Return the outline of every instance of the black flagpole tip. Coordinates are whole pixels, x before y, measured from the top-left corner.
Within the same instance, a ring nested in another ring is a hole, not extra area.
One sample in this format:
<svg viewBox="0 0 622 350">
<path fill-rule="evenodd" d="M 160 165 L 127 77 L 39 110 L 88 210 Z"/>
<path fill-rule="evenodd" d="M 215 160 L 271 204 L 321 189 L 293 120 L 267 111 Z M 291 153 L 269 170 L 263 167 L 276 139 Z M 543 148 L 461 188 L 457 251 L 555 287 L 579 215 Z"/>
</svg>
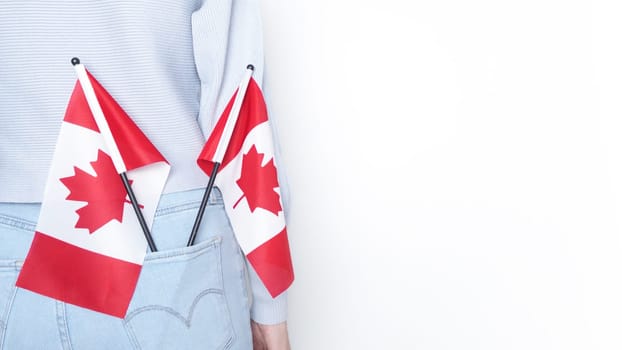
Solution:
<svg viewBox="0 0 622 350">
<path fill-rule="evenodd" d="M 76 57 L 73 57 L 71 60 L 72 65 L 74 65 L 74 66 L 78 64 L 80 64 L 80 59 Z"/>
<path fill-rule="evenodd" d="M 252 64 L 248 64 L 246 68 L 254 71 L 254 66 Z"/>
</svg>

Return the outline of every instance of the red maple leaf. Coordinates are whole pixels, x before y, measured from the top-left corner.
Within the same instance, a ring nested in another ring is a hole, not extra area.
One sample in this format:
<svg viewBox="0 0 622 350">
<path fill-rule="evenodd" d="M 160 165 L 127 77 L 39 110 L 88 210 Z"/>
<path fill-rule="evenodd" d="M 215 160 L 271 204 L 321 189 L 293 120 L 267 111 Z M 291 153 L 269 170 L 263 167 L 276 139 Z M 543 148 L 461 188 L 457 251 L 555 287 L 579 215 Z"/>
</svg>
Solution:
<svg viewBox="0 0 622 350">
<path fill-rule="evenodd" d="M 70 190 L 70 194 L 65 198 L 69 200 L 87 202 L 87 204 L 75 212 L 80 216 L 74 228 L 83 228 L 88 229 L 90 234 L 97 230 L 114 219 L 122 223 L 123 211 L 126 201 L 126 192 L 120 177 L 115 169 L 110 156 L 99 149 L 97 160 L 91 163 L 97 176 L 93 176 L 79 168 L 74 166 L 74 171 L 75 175 L 69 177 L 61 178 L 60 181 Z"/>
<path fill-rule="evenodd" d="M 236 182 L 245 194 L 232 206 L 235 208 L 242 198 L 246 197 L 251 211 L 253 213 L 258 206 L 277 215 L 282 209 L 280 202 L 280 196 L 274 189 L 279 187 L 276 168 L 274 164 L 274 158 L 263 167 L 262 164 L 264 154 L 259 154 L 254 145 L 243 157 L 241 176 Z"/>
</svg>

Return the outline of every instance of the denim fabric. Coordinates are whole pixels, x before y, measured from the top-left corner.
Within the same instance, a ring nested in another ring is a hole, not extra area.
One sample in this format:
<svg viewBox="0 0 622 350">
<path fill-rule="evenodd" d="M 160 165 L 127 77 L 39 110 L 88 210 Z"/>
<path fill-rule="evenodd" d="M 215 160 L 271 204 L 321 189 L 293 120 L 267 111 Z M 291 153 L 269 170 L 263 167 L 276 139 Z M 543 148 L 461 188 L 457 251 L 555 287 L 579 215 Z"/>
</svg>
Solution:
<svg viewBox="0 0 622 350">
<path fill-rule="evenodd" d="M 39 204 L 22 204 L 0 203 L 0 349 L 227 349 L 251 349 L 248 280 L 243 256 L 236 242 L 222 204 L 221 193 L 216 189 L 213 193 L 194 247 L 185 247 L 203 191 L 196 190 L 167 194 L 162 197 L 155 218 L 152 233 L 159 251 L 147 254 L 136 290 L 125 319 L 116 318 L 64 303 L 15 287 L 15 281 L 31 241 L 39 209 Z"/>
</svg>

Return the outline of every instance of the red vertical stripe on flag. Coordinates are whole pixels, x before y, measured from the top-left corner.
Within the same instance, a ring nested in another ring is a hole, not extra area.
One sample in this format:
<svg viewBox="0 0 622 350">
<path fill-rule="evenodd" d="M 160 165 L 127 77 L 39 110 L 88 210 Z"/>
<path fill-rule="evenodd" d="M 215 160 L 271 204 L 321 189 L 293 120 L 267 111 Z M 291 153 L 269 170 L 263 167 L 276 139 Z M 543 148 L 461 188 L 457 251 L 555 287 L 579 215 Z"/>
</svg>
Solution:
<svg viewBox="0 0 622 350">
<path fill-rule="evenodd" d="M 149 164 L 166 160 L 121 107 L 114 99 L 92 75 L 87 71 L 88 76 L 96 96 L 127 170 L 132 170 Z M 66 110 L 64 121 L 99 132 L 99 130 L 89 106 L 81 84 L 77 81 Z"/>
<path fill-rule="evenodd" d="M 258 125 L 269 120 L 267 111 L 260 88 L 255 81 L 251 78 L 239 113 L 238 119 L 220 167 L 222 170 L 232 160 L 236 157 L 241 150 L 247 134 Z M 199 166 L 208 174 L 210 174 L 213 166 L 213 159 L 225 126 L 237 94 L 237 90 L 230 100 L 214 128 L 198 159 Z"/>
<path fill-rule="evenodd" d="M 140 265 L 116 259 L 80 248 L 36 231 L 31 247 L 16 284 L 18 286 L 48 296 L 53 295 L 56 299 L 69 303 L 122 318 L 124 317 L 135 288 L 138 277 L 141 269 Z"/>
<path fill-rule="evenodd" d="M 65 112 L 64 121 L 73 124 L 92 130 L 99 133 L 99 129 L 92 114 L 82 87 L 78 81 L 76 83 Z"/>
<path fill-rule="evenodd" d="M 294 279 L 293 269 L 286 228 L 284 228 L 281 232 L 257 248 L 247 255 L 249 261 L 268 290 L 274 298 L 286 290 L 292 283 Z"/>
<path fill-rule="evenodd" d="M 149 164 L 166 160 L 121 107 L 114 99 L 91 74 L 87 71 L 88 76 L 92 84 L 96 96 L 118 148 L 127 170 L 133 170 Z"/>
</svg>

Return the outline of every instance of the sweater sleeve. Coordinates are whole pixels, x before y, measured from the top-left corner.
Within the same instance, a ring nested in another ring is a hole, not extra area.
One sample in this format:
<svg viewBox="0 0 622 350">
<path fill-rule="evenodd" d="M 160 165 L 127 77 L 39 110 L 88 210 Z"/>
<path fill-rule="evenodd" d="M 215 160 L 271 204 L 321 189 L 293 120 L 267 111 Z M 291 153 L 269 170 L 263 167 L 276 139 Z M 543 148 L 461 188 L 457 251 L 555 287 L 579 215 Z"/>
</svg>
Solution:
<svg viewBox="0 0 622 350">
<path fill-rule="evenodd" d="M 240 82 L 248 64 L 253 64 L 255 68 L 253 78 L 263 90 L 263 74 L 264 70 L 262 28 L 259 3 L 257 0 L 216 0 L 214 1 L 205 1 L 201 7 L 192 14 L 193 47 L 196 67 L 201 83 L 200 105 L 198 121 L 205 138 L 209 136 L 214 125 Z M 251 316 L 256 322 L 263 324 L 276 324 L 286 320 L 287 308 L 287 291 L 276 298 L 272 298 L 251 266 L 247 263 L 253 297 Z M 278 175 L 285 215 L 287 216 L 289 193 L 280 160 L 278 143 L 275 136 L 275 161 L 279 171 Z M 271 124 L 275 133 L 274 120 Z"/>
</svg>

